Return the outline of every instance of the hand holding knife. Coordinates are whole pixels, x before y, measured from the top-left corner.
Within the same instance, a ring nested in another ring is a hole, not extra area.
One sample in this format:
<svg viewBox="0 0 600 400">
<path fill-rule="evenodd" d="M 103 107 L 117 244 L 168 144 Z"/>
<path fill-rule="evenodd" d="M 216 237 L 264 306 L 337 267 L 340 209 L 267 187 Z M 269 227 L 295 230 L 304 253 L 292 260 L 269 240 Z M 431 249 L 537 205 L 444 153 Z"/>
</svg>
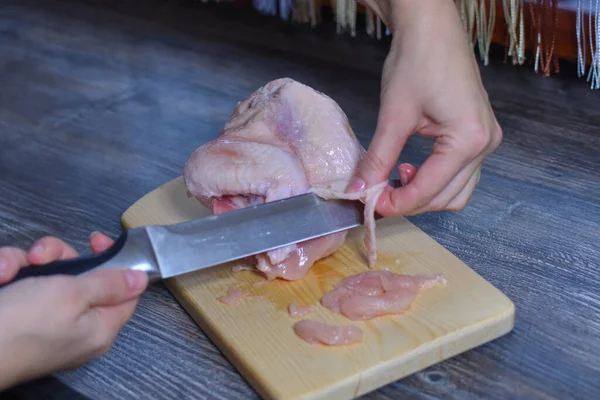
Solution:
<svg viewBox="0 0 600 400">
<path fill-rule="evenodd" d="M 171 225 L 152 225 L 135 228 L 122 233 L 112 246 L 100 254 L 50 263 L 43 266 L 29 266 L 21 269 L 17 275 L 9 284 L 26 278 L 64 274 L 76 275 L 98 268 L 127 268 L 147 272 L 150 283 L 251 256 L 285 246 L 353 228 L 364 224 L 364 205 L 358 200 L 325 200 L 311 193 L 293 197 Z M 390 181 L 392 187 L 400 187 L 400 181 Z M 382 218 L 376 214 L 376 219 Z"/>
</svg>

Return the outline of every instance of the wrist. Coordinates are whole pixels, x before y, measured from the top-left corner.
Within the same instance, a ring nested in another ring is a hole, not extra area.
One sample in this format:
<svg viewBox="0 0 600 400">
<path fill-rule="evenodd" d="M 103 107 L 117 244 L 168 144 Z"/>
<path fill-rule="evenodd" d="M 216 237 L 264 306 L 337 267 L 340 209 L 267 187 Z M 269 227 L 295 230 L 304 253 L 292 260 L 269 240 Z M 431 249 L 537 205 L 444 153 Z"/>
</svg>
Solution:
<svg viewBox="0 0 600 400">
<path fill-rule="evenodd" d="M 372 10 L 386 26 L 393 36 L 399 36 L 403 35 L 405 31 L 413 29 L 415 25 L 425 26 L 430 26 L 449 19 L 453 19 L 458 13 L 454 0 L 357 0 L 357 2 L 362 4 Z"/>
</svg>

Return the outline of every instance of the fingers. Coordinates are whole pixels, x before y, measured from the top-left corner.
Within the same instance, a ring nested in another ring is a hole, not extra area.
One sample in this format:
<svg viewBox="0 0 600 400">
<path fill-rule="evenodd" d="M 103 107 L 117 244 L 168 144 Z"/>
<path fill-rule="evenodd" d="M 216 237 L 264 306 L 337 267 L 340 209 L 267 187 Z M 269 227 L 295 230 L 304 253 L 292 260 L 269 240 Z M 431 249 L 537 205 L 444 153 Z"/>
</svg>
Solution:
<svg viewBox="0 0 600 400">
<path fill-rule="evenodd" d="M 361 159 L 357 167 L 355 177 L 360 181 L 364 182 L 366 187 L 370 187 L 387 179 L 396 164 L 400 154 L 409 136 L 413 134 L 417 128 L 417 121 L 414 116 L 419 114 L 412 109 L 409 102 L 393 101 L 386 101 L 384 96 L 379 116 L 377 128 L 368 150 Z M 402 104 L 398 110 L 398 103 Z"/>
<path fill-rule="evenodd" d="M 90 237 L 90 246 L 93 253 L 99 253 L 104 251 L 111 247 L 115 243 L 112 239 L 105 235 L 101 233 L 97 232 L 93 232 Z"/>
<path fill-rule="evenodd" d="M 384 216 L 399 215 L 413 215 L 426 211 L 437 211 L 443 209 L 465 186 L 485 157 L 493 149 L 494 141 L 485 129 L 474 129 L 465 133 L 463 137 L 454 137 L 450 135 L 442 135 L 437 137 L 431 154 L 417 171 L 414 177 L 409 184 L 392 192 L 388 191 L 381 196 L 378 203 L 377 212 Z"/>
<path fill-rule="evenodd" d="M 135 312 L 139 298 L 137 297 L 117 306 L 109 307 L 104 307 L 99 309 L 100 315 L 104 322 L 103 325 L 107 327 L 108 329 L 106 336 L 114 341 L 118 333 L 131 318 Z"/>
<path fill-rule="evenodd" d="M 5 247 L 0 249 L 0 283 L 5 283 L 13 279 L 20 268 L 24 267 L 30 264 L 36 266 L 42 265 L 53 261 L 66 259 L 76 257 L 78 254 L 74 249 L 58 238 L 48 236 L 36 241 L 28 253 L 22 250 L 14 247 Z"/>
<path fill-rule="evenodd" d="M 121 269 L 105 269 L 92 271 L 76 277 L 79 291 L 85 298 L 87 307 L 118 305 L 135 298 L 141 294 L 146 288 L 148 283 L 148 277 L 146 273 L 141 271 Z"/>
<path fill-rule="evenodd" d="M 469 184 L 478 173 L 481 167 L 480 160 L 479 158 L 472 162 L 461 171 L 448 183 L 446 187 L 425 205 L 411 211 L 411 215 L 415 215 L 424 212 L 438 211 L 445 210 L 449 210 L 448 206 L 451 201 L 459 195 Z M 473 185 L 471 189 L 474 190 L 475 186 Z M 469 197 L 472 193 L 468 193 Z"/>
<path fill-rule="evenodd" d="M 108 307 L 101 310 L 108 325 L 112 325 L 113 327 L 114 337 L 131 318 L 135 312 L 139 300 L 139 296 L 120 305 L 112 307 Z"/>
<path fill-rule="evenodd" d="M 406 163 L 402 163 L 398 168 L 398 170 L 401 182 L 403 186 L 405 186 L 409 184 L 413 179 L 416 173 L 416 169 L 413 165 Z"/>
<path fill-rule="evenodd" d="M 18 248 L 12 247 L 2 247 L 0 250 L 0 284 L 3 284 L 12 280 L 20 268 L 27 265 L 27 256 L 26 252 Z"/>
<path fill-rule="evenodd" d="M 14 278 L 20 268 L 30 265 L 35 266 L 41 266 L 48 263 L 59 260 L 64 260 L 77 257 L 78 253 L 70 246 L 63 241 L 55 237 L 47 236 L 35 242 L 31 249 L 27 252 L 15 247 L 4 247 L 0 248 L 0 285 L 8 282 Z M 107 250 L 114 242 L 112 239 L 102 233 L 94 232 L 90 238 L 90 245 L 92 252 L 97 253 Z"/>
<path fill-rule="evenodd" d="M 467 184 L 462 190 L 446 207 L 447 210 L 454 211 L 458 211 L 462 210 L 466 206 L 470 199 L 476 187 L 479 182 L 481 174 L 481 168 L 480 166 L 473 175 Z"/>
<path fill-rule="evenodd" d="M 28 252 L 27 257 L 28 262 L 33 265 L 41 265 L 58 260 L 62 260 L 77 257 L 78 253 L 70 246 L 63 241 L 55 237 L 48 236 L 37 241 Z"/>
<path fill-rule="evenodd" d="M 108 352 L 114 343 L 119 333 L 133 315 L 139 302 L 137 297 L 115 306 L 101 307 L 91 308 L 84 317 L 84 322 L 87 326 L 87 330 L 90 343 L 89 344 L 93 357 L 98 357 Z"/>
<path fill-rule="evenodd" d="M 447 154 L 434 152 L 419 169 L 410 183 L 391 192 L 386 192 L 380 197 L 379 201 L 380 209 L 376 210 L 383 216 L 398 215 L 411 215 L 417 210 L 425 206 L 434 199 L 461 170 L 464 162 L 456 153 Z"/>
<path fill-rule="evenodd" d="M 404 215 L 415 215 L 423 212 L 444 210 L 453 211 L 460 211 L 466 206 L 476 187 L 479 182 L 481 174 L 481 165 L 475 161 L 464 170 L 460 172 L 444 190 L 427 204 Z M 412 165 L 408 164 L 402 164 L 399 168 L 402 184 L 405 186 L 409 184 L 416 171 Z M 385 200 L 380 200 L 384 208 L 389 207 L 388 205 L 395 194 L 393 188 L 387 188 L 383 195 L 387 196 Z"/>
</svg>

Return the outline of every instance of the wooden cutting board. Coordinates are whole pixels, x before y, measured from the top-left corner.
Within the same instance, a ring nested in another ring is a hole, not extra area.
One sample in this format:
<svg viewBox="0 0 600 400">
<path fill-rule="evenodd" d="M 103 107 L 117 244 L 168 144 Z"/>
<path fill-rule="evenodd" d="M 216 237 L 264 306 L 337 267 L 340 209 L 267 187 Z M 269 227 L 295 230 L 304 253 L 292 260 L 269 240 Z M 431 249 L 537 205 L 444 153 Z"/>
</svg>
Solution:
<svg viewBox="0 0 600 400">
<path fill-rule="evenodd" d="M 168 288 L 200 327 L 264 399 L 348 399 L 356 397 L 508 333 L 514 326 L 514 305 L 506 296 L 426 234 L 403 218 L 390 218 L 377 221 L 378 268 L 403 273 L 443 273 L 448 281 L 447 285 L 423 290 L 408 312 L 402 315 L 383 317 L 365 322 L 353 322 L 320 306 L 319 301 L 323 294 L 343 277 L 368 270 L 362 228 L 356 228 L 349 233 L 344 246 L 333 255 L 315 264 L 304 280 L 294 282 L 276 281 L 254 286 L 262 278 L 251 271 L 231 272 L 233 263 L 185 275 L 165 281 Z M 149 193 L 134 204 L 122 215 L 124 229 L 151 224 L 171 224 L 211 214 L 195 198 L 188 198 L 183 179 L 179 177 Z M 294 300 L 300 305 L 316 305 L 317 312 L 306 317 L 335 324 L 355 324 L 365 332 L 363 343 L 345 347 L 330 347 L 308 344 L 296 336 L 291 326 L 298 320 L 290 317 L 286 308 Z M 233 285 L 256 296 L 236 305 L 226 305 L 217 300 Z"/>
</svg>

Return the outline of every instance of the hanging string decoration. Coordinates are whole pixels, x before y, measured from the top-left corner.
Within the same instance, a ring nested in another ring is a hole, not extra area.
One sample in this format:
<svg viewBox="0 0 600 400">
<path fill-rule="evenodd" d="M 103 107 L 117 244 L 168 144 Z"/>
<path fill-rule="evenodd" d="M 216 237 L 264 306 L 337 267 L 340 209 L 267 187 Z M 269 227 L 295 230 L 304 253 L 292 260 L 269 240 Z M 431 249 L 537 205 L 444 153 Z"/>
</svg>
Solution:
<svg viewBox="0 0 600 400">
<path fill-rule="evenodd" d="M 511 59 L 512 65 L 524 65 L 528 60 L 535 72 L 548 76 L 559 71 L 559 61 L 557 52 L 559 1 L 562 10 L 567 9 L 575 12 L 575 25 L 573 42 L 576 42 L 577 73 L 579 77 L 586 77 L 592 89 L 600 89 L 600 0 L 454 0 L 461 18 L 466 35 L 473 50 L 477 52 L 484 65 L 489 65 L 489 55 L 492 42 L 497 40 L 498 28 L 505 31 L 505 43 L 506 57 Z M 255 9 L 266 15 L 278 16 L 282 19 L 315 27 L 322 22 L 322 7 L 329 7 L 333 13 L 337 34 L 348 34 L 352 37 L 357 36 L 357 0 L 252 0 Z M 365 6 L 364 15 L 366 35 L 381 40 L 384 35 L 390 35 L 389 31 L 373 11 Z M 498 26 L 497 13 L 502 13 L 503 26 Z M 216 1 L 236 1 L 234 0 L 212 0 Z"/>
<path fill-rule="evenodd" d="M 524 14 L 524 0 L 502 0 L 503 10 L 508 36 L 507 55 L 512 58 L 513 65 L 523 65 L 525 61 L 525 37 Z"/>
<path fill-rule="evenodd" d="M 559 72 L 558 58 L 555 52 L 556 36 L 557 14 L 557 0 L 529 0 L 529 7 L 531 18 L 531 35 L 535 41 L 535 53 L 534 70 L 537 72 L 542 72 L 544 76 L 549 76 L 552 72 L 557 73 Z"/>
<path fill-rule="evenodd" d="M 456 0 L 456 4 L 459 10 L 462 22 L 470 44 L 474 49 L 477 48 L 480 58 L 487 66 L 489 62 L 489 51 L 495 26 L 496 14 L 496 0 L 468 0 Z M 489 2 L 489 7 L 485 4 Z"/>
<path fill-rule="evenodd" d="M 317 0 L 294 0 L 293 4 L 292 21 L 299 23 L 309 23 L 313 27 L 317 26 L 321 21 L 321 8 L 318 4 Z"/>
<path fill-rule="evenodd" d="M 599 23 L 600 7 L 600 0 L 588 0 L 588 26 L 589 38 L 590 60 L 590 68 L 587 77 L 587 81 L 591 83 L 591 89 L 600 89 L 600 27 Z M 578 76 L 584 76 L 587 63 L 586 50 L 586 45 L 585 40 L 586 38 L 584 22 L 584 0 L 578 0 L 577 9 L 576 27 L 578 48 Z"/>
</svg>

